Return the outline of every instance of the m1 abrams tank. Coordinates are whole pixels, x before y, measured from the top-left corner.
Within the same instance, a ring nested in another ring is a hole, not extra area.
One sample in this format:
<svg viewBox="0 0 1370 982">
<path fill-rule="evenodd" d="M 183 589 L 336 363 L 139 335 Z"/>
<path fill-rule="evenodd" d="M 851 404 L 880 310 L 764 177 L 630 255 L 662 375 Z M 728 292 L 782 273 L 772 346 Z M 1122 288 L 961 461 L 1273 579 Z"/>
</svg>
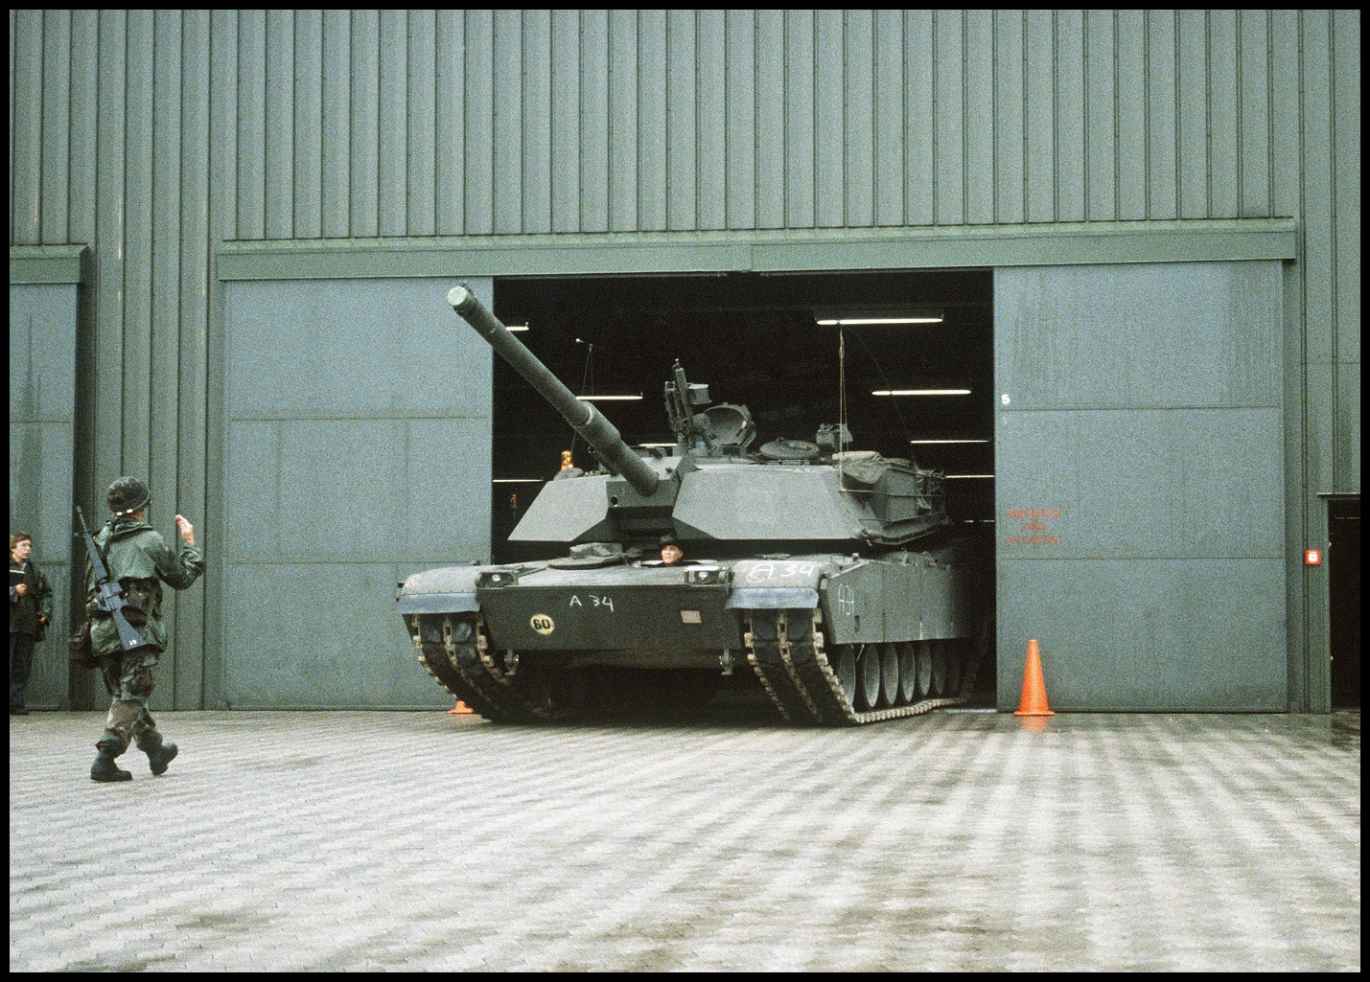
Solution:
<svg viewBox="0 0 1370 982">
<path fill-rule="evenodd" d="M 678 361 L 665 385 L 666 410 L 676 439 L 671 452 L 631 448 L 592 404 L 578 399 L 464 287 L 449 292 L 447 301 L 593 448 L 603 466 L 594 473 L 565 469 L 543 487 L 509 538 L 546 547 L 548 559 L 504 565 L 458 565 L 414 574 L 401 584 L 395 601 L 427 672 L 476 712 L 495 721 L 538 721 L 613 715 L 649 706 L 703 703 L 726 680 L 752 676 L 783 718 L 802 724 L 852 725 L 912 715 L 964 702 L 990 639 L 984 560 L 974 542 L 947 521 L 941 474 L 900 459 L 845 449 L 850 437 L 842 424 L 820 426 L 815 441 L 776 439 L 751 452 L 756 429 L 746 406 L 710 402 L 707 386 L 689 382 Z M 687 556 L 673 565 L 658 559 L 658 544 L 669 535 Z"/>
</svg>

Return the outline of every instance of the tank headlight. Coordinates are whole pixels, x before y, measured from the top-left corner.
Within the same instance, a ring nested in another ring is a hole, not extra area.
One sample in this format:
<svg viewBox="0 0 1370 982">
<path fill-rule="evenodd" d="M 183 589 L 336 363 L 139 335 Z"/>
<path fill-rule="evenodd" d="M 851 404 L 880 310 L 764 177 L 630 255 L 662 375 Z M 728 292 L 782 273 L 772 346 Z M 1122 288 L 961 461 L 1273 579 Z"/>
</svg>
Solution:
<svg viewBox="0 0 1370 982">
<path fill-rule="evenodd" d="M 479 574 L 477 581 L 477 587 L 503 587 L 515 585 L 518 578 L 517 572 L 505 570 L 503 571 L 490 571 Z"/>
</svg>

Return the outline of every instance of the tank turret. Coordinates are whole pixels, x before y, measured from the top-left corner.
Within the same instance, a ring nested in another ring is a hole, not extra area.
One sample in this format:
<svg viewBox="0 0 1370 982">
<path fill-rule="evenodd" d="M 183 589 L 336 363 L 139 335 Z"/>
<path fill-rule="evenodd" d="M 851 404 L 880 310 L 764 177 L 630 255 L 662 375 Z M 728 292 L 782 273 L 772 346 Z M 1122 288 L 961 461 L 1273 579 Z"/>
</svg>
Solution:
<svg viewBox="0 0 1370 982">
<path fill-rule="evenodd" d="M 895 547 L 945 526 L 941 473 L 919 468 L 906 459 L 847 449 L 852 437 L 844 424 L 821 425 L 815 440 L 774 439 L 751 453 L 756 427 L 746 405 L 711 402 L 707 385 L 689 382 L 678 359 L 664 388 L 666 414 L 676 440 L 672 455 L 643 458 L 626 443 L 617 429 L 591 404 L 580 400 L 462 285 L 451 289 L 447 302 L 592 446 L 610 474 L 563 472 L 544 486 L 510 536 L 510 542 L 561 544 L 612 542 L 628 547 L 649 545 L 663 534 L 725 550 L 764 551 L 822 542 L 838 548 Z"/>
</svg>

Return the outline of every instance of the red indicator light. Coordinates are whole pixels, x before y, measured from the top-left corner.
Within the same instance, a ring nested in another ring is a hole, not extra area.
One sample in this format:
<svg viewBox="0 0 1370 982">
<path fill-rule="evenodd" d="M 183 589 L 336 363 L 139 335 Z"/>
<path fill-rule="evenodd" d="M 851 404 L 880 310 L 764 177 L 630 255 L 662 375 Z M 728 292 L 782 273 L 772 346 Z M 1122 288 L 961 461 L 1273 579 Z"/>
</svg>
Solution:
<svg viewBox="0 0 1370 982">
<path fill-rule="evenodd" d="M 1304 565 L 1311 567 L 1321 566 L 1322 562 L 1322 550 L 1315 548 L 1308 548 L 1304 550 Z"/>
</svg>

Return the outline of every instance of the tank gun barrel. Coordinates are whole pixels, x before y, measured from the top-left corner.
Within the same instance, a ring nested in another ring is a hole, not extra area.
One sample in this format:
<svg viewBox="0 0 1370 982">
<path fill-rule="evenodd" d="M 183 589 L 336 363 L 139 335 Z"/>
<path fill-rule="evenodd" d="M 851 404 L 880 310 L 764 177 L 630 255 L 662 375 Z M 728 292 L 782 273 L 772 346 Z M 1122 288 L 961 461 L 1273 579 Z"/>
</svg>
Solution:
<svg viewBox="0 0 1370 982">
<path fill-rule="evenodd" d="M 660 479 L 649 465 L 623 440 L 620 433 L 591 403 L 580 400 L 482 304 L 468 288 L 459 285 L 448 291 L 447 300 L 457 314 L 464 320 L 560 414 L 572 428 L 587 441 L 608 468 L 628 480 L 639 493 L 650 496 L 656 489 Z"/>
</svg>

